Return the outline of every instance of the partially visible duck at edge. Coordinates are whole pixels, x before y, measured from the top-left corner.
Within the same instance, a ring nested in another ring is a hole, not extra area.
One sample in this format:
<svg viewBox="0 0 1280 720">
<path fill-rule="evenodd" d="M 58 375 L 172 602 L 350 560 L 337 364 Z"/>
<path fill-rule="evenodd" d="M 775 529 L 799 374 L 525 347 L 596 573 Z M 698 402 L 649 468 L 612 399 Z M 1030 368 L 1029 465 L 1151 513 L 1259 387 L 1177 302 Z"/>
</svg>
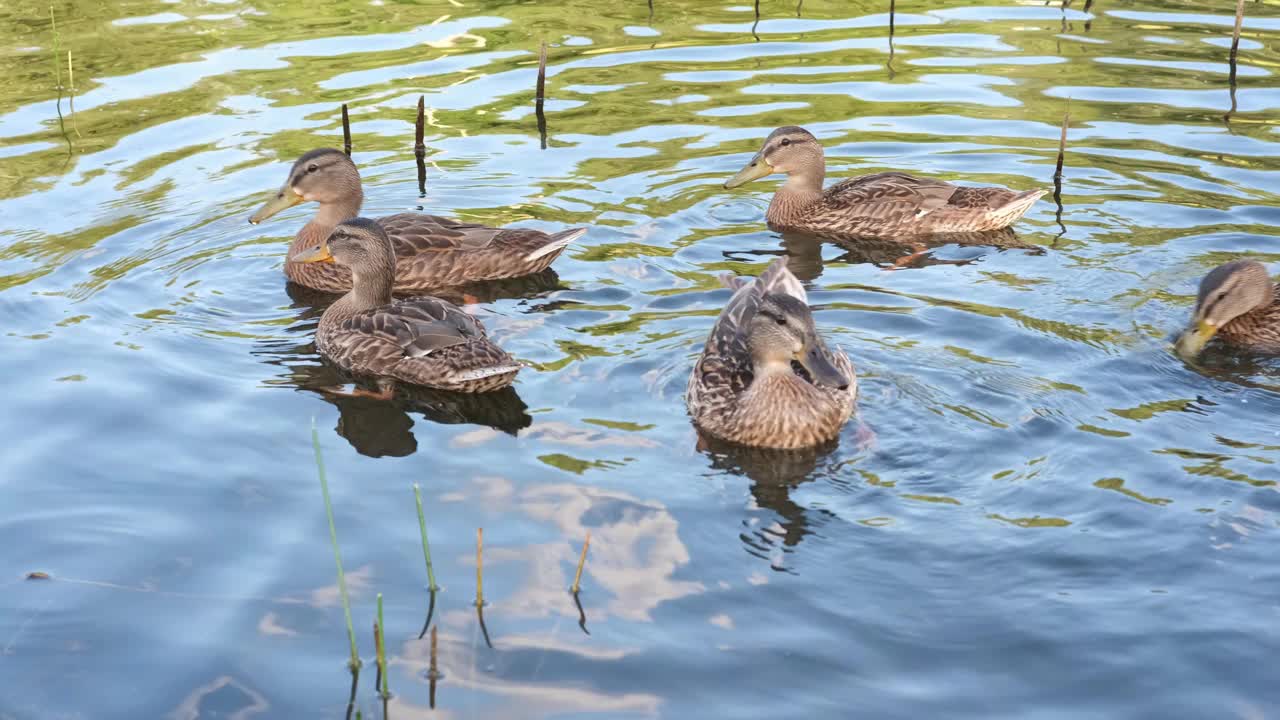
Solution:
<svg viewBox="0 0 1280 720">
<path fill-rule="evenodd" d="M 1223 264 L 1209 272 L 1201 281 L 1190 325 L 1176 341 L 1176 351 L 1184 357 L 1195 357 L 1214 337 L 1226 346 L 1253 352 L 1280 354 L 1280 285 L 1273 282 L 1264 265 L 1253 260 L 1238 260 Z"/>
<path fill-rule="evenodd" d="M 340 222 L 324 240 L 295 254 L 294 261 L 310 266 L 338 264 L 348 268 L 353 278 L 353 288 L 324 311 L 316 332 L 316 350 L 341 368 L 356 375 L 376 379 L 379 390 L 375 397 L 391 399 L 397 381 L 458 392 L 484 392 L 509 386 L 523 365 L 487 338 L 483 324 L 453 304 L 436 298 L 426 296 L 392 301 L 392 290 L 396 259 L 391 242 L 382 226 L 373 220 L 356 218 Z"/>
<path fill-rule="evenodd" d="M 397 292 L 424 292 L 473 282 L 510 278 L 541 272 L 555 260 L 569 244 L 584 234 L 587 228 L 575 228 L 551 234 L 529 228 L 495 228 L 422 213 L 403 213 L 374 219 L 388 234 L 397 260 L 394 288 Z M 339 223 L 359 216 L 363 201 L 361 178 L 355 164 L 345 153 L 329 147 L 307 152 L 294 163 L 283 186 L 248 220 L 255 225 L 294 205 L 310 201 L 320 204 L 316 214 L 296 235 L 286 260 L 285 273 L 290 281 L 318 290 L 339 293 L 351 289 L 351 273 L 341 265 L 314 265 L 297 262 L 296 253 L 320 244 Z"/>
<path fill-rule="evenodd" d="M 823 190 L 826 168 L 823 147 L 809 131 L 795 125 L 775 129 L 765 141 L 763 147 L 738 174 L 723 185 L 731 189 L 776 172 L 787 174 L 787 180 L 778 188 L 765 215 L 768 225 L 775 230 L 793 230 L 820 235 L 877 237 L 962 232 L 981 232 L 1004 228 L 1019 220 L 1046 190 L 1013 191 L 1005 188 L 964 186 L 898 172 L 884 172 L 848 179 Z"/>
</svg>

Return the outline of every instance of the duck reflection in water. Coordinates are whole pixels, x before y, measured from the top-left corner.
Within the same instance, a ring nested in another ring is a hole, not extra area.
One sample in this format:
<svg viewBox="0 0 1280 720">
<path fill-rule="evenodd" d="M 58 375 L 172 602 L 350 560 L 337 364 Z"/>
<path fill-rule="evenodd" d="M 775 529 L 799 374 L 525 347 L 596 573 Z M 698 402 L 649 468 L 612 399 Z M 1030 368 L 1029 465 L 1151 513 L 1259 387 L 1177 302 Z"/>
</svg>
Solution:
<svg viewBox="0 0 1280 720">
<path fill-rule="evenodd" d="M 318 396 L 338 407 L 339 417 L 334 430 L 361 454 L 372 457 L 405 457 L 417 451 L 417 443 L 412 431 L 414 422 L 410 414 L 417 413 L 431 421 L 444 424 L 473 424 L 486 426 L 513 435 L 532 424 L 526 405 L 512 387 L 480 394 L 450 392 L 417 386 L 399 385 L 393 398 L 388 400 L 337 392 L 333 389 L 354 382 L 352 378 L 331 365 L 314 360 L 314 346 L 308 342 L 295 345 L 283 344 L 257 351 L 270 364 L 282 366 L 287 371 L 267 382 L 274 385 L 286 385 Z"/>
<path fill-rule="evenodd" d="M 777 514 L 782 529 L 781 538 L 784 547 L 796 547 L 810 531 L 809 510 L 790 499 L 790 491 L 815 478 L 815 471 L 839 446 L 838 438 L 818 446 L 795 449 L 777 449 L 742 446 L 717 439 L 704 433 L 698 433 L 698 447 L 711 460 L 711 467 L 747 477 L 751 482 L 750 492 L 758 505 Z M 748 553 L 772 562 L 771 546 L 775 543 L 776 533 L 762 528 L 755 528 L 740 535 Z"/>
<path fill-rule="evenodd" d="M 985 253 L 959 258 L 939 258 L 931 250 L 950 245 L 966 248 L 1021 249 L 1044 253 L 1044 247 L 1021 240 L 1010 227 L 998 230 L 979 232 L 947 233 L 897 238 L 843 237 L 819 236 L 793 231 L 781 232 L 780 249 L 764 249 L 745 251 L 752 255 L 783 255 L 789 258 L 788 267 L 801 282 L 812 282 L 822 275 L 826 262 L 845 264 L 872 264 L 888 271 L 942 265 L 967 265 L 981 258 Z M 824 261 L 822 251 L 831 244 L 843 252 L 837 256 Z M 727 255 L 736 256 L 743 251 L 735 251 Z"/>
</svg>

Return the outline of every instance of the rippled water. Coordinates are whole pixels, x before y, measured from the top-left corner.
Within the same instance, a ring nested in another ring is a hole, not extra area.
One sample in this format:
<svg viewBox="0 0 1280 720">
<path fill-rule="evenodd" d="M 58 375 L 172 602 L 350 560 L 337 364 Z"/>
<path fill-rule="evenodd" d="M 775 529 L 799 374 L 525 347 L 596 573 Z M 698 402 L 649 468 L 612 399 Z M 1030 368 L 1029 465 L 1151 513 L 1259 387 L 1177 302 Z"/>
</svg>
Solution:
<svg viewBox="0 0 1280 720">
<path fill-rule="evenodd" d="M 56 41 L 45 4 L 0 5 L 0 52 L 9 71 L 0 94 L 0 299 L 7 408 L 0 421 L 0 718 L 342 717 L 348 700 L 347 648 L 309 432 L 319 426 L 366 672 L 356 699 L 365 718 L 380 714 L 372 683 L 374 594 L 385 601 L 393 716 L 460 717 L 1274 717 L 1280 710 L 1272 663 L 1280 644 L 1276 554 L 1280 471 L 1280 362 L 1212 354 L 1191 365 L 1170 355 L 1166 340 L 1187 318 L 1198 278 L 1219 261 L 1247 254 L 1276 265 L 1280 216 L 1280 5 L 1248 2 L 1234 100 L 1228 82 L 1231 7 L 1159 0 L 1119 3 L 898 3 L 891 45 L 886 3 L 820 2 L 704 3 L 338 2 L 58 2 Z M 390 404 L 323 393 L 343 380 L 321 364 L 310 343 L 322 304 L 287 290 L 280 271 L 287 240 L 313 209 L 304 205 L 256 228 L 244 222 L 303 150 L 342 143 L 338 107 L 347 102 L 370 216 L 420 208 L 493 224 L 593 225 L 550 275 L 475 291 L 476 310 L 504 347 L 531 364 L 511 394 L 477 407 L 426 394 Z M 856 361 L 862 382 L 860 417 L 831 449 L 784 455 L 699 447 L 680 400 L 689 368 L 726 296 L 714 277 L 725 269 L 753 275 L 782 253 L 810 287 L 820 327 Z M 889 168 L 1021 189 L 1051 187 L 1060 121 L 1071 110 L 1060 219 L 1048 196 L 1016 226 L 1018 248 L 945 244 L 891 272 L 903 249 L 778 236 L 761 223 L 772 180 L 727 192 L 721 186 L 775 125 L 804 124 L 825 142 L 833 178 Z M 438 682 L 431 694 L 429 642 L 417 638 L 428 604 L 411 484 L 422 484 L 438 583 Z M 532 102 L 538 42 L 549 46 L 546 150 L 541 150 Z M 426 198 L 419 198 L 411 139 L 418 95 L 428 105 Z M 474 610 L 476 528 L 484 535 L 487 646 Z M 592 535 L 581 595 L 586 633 L 567 588 L 586 532 Z"/>
</svg>

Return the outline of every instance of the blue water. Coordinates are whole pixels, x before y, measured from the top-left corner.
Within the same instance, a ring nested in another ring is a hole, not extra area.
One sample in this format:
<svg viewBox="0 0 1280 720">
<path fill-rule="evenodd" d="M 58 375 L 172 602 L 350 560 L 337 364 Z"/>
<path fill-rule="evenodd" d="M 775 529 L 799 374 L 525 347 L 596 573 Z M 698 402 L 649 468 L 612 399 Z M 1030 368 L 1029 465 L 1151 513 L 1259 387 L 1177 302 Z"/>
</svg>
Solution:
<svg viewBox="0 0 1280 720">
<path fill-rule="evenodd" d="M 0 370 L 8 380 L 0 476 L 0 718 L 341 718 L 348 711 L 348 645 L 310 434 L 318 427 L 364 669 L 354 705 L 367 718 L 383 714 L 373 683 L 374 598 L 384 597 L 393 717 L 923 718 L 1276 717 L 1280 702 L 1271 662 L 1280 646 L 1276 544 L 1280 514 L 1280 362 L 1213 352 L 1190 364 L 1171 354 L 1167 341 L 1188 319 L 1199 277 L 1223 260 L 1251 255 L 1280 273 L 1279 11 L 1273 3 L 1247 2 L 1233 99 L 1227 76 L 1233 8 L 1151 0 L 1117 3 L 898 3 L 891 45 L 885 3 L 821 2 L 704 3 L 558 3 L 150 2 L 56 6 L 57 52 L 45 6 L 0 6 L 0 53 L 13 69 L 0 118 Z M 426 393 L 386 403 L 325 392 L 344 381 L 317 357 L 310 342 L 325 300 L 286 288 L 281 271 L 287 241 L 314 209 L 303 205 L 257 227 L 244 222 L 304 150 L 341 144 L 339 106 L 347 102 L 370 216 L 420 208 L 491 224 L 593 227 L 545 276 L 474 291 L 474 310 L 502 346 L 529 364 L 510 394 L 479 404 Z M 787 455 L 699 445 L 681 399 L 688 373 L 727 294 L 715 280 L 726 269 L 752 276 L 782 253 L 808 286 L 819 328 L 854 359 L 861 383 L 859 414 L 834 447 Z M 1071 111 L 1060 211 L 1048 196 L 1016 225 L 1017 248 L 945 244 L 897 268 L 902 248 L 783 237 L 762 225 L 772 179 L 729 192 L 721 187 L 776 125 L 803 124 L 825 143 L 832 179 L 891 168 L 970 183 L 1052 189 L 1060 123 Z M 425 570 L 411 488 L 421 485 L 437 582 L 437 676 L 432 693 Z M 414 109 L 421 94 L 429 111 L 426 197 L 419 197 L 412 149 Z M 541 150 L 532 97 L 540 41 L 548 41 L 547 150 Z M 484 638 L 475 612 L 477 527 L 484 531 Z M 578 610 L 567 591 L 588 531 L 589 549 Z M 73 51 L 75 111 L 65 66 L 52 62 Z"/>
</svg>

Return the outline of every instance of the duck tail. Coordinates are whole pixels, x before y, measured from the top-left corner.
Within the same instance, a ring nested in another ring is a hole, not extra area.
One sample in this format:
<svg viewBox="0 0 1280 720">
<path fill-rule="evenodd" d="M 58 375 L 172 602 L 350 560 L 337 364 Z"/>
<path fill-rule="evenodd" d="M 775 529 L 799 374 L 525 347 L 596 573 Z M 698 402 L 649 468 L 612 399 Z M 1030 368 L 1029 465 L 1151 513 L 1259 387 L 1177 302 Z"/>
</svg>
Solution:
<svg viewBox="0 0 1280 720">
<path fill-rule="evenodd" d="M 472 381 L 501 375 L 517 373 L 523 366 L 518 364 L 491 366 L 471 368 L 454 372 L 454 379 L 458 381 Z"/>
<path fill-rule="evenodd" d="M 1032 206 L 1040 198 L 1049 192 L 1042 189 L 1034 189 L 1014 194 L 1006 203 L 990 212 L 996 221 L 995 227 L 1000 228 L 1006 227 L 1018 221 Z"/>
<path fill-rule="evenodd" d="M 1017 212 L 1019 216 L 1027 210 L 1041 197 L 1049 193 L 1043 189 L 1036 189 L 1022 192 L 1016 194 L 998 210 L 1002 212 Z"/>
<path fill-rule="evenodd" d="M 587 228 L 574 228 L 549 235 L 548 242 L 526 255 L 524 259 L 531 262 L 545 257 L 558 255 L 567 246 L 587 232 Z"/>
</svg>

